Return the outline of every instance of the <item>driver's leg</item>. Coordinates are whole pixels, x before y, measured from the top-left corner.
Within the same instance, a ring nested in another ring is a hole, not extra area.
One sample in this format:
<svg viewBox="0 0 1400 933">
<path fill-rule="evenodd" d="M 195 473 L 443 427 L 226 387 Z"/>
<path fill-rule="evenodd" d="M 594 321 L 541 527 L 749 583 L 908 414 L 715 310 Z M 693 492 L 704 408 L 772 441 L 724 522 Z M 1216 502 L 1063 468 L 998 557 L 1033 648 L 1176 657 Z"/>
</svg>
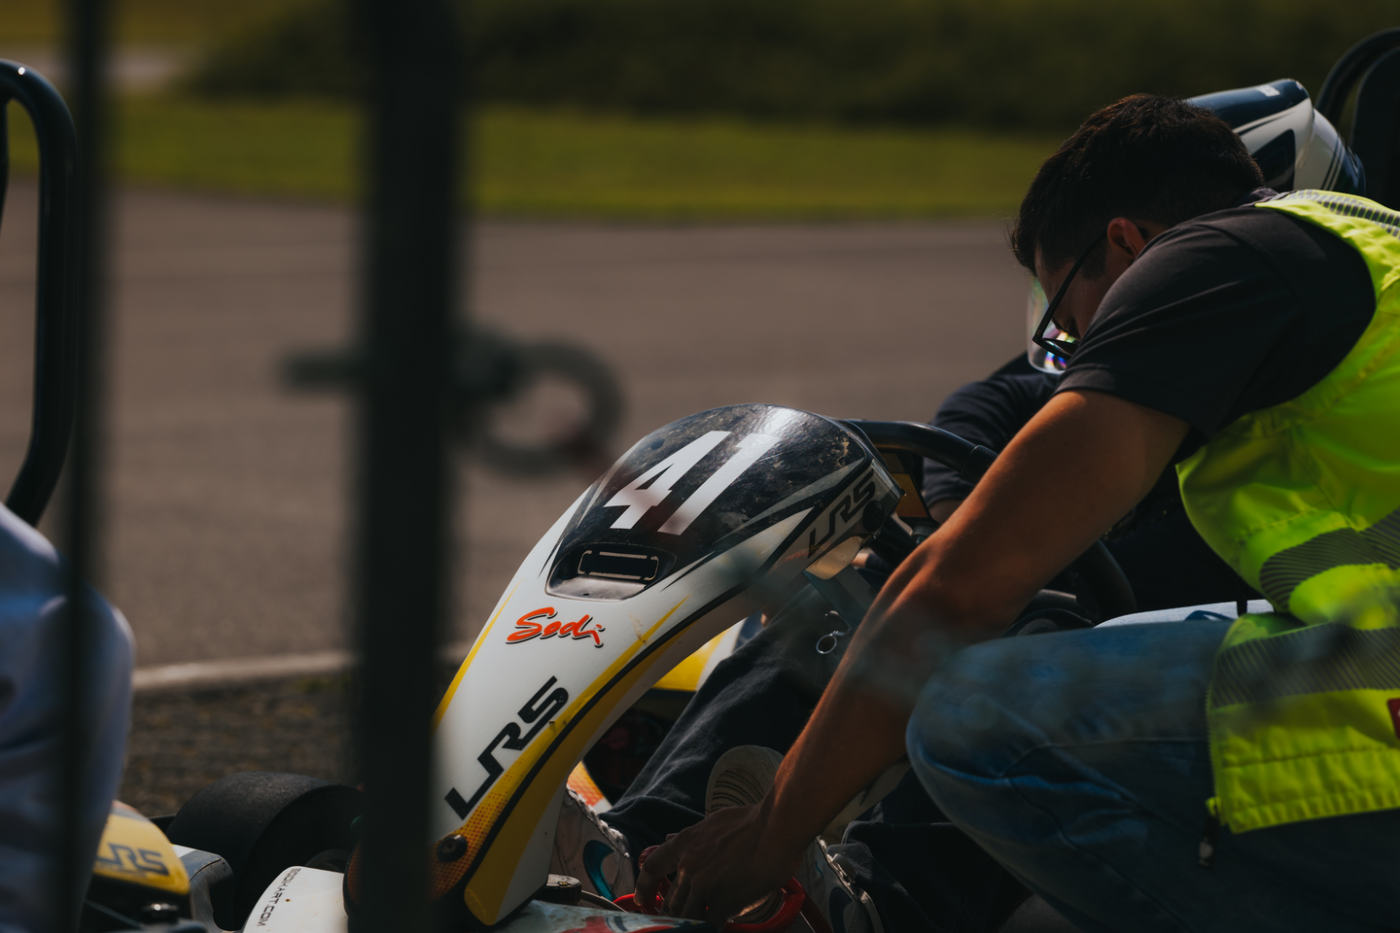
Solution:
<svg viewBox="0 0 1400 933">
<path fill-rule="evenodd" d="M 833 625 L 825 616 L 826 604 L 810 591 L 721 663 L 713 671 L 631 786 L 605 817 L 607 824 L 627 835 L 633 855 L 704 818 L 706 786 L 713 766 L 727 750 L 744 745 L 757 745 L 785 752 L 799 735 L 841 657 L 838 653 L 822 656 L 814 650 L 817 642 Z"/>
<path fill-rule="evenodd" d="M 910 722 L 909 747 L 915 770 L 940 808 L 984 848 L 1084 930 L 1393 930 L 1395 839 L 1400 837 L 1400 810 L 1311 821 L 1235 835 L 1221 829 L 1213 865 L 1208 871 L 1197 864 L 1208 799 L 1213 791 L 1203 700 L 1214 656 L 1231 620 L 1201 620 L 1104 628 L 990 642 L 966 649 L 932 677 Z"/>
<path fill-rule="evenodd" d="M 824 618 L 826 605 L 810 592 L 716 667 L 624 795 L 601 819 L 571 792 L 564 801 L 556 832 L 550 872 L 577 876 L 587 889 L 614 896 L 630 891 L 635 876 L 633 864 L 642 851 L 704 818 L 706 791 L 711 772 L 724 753 L 737 746 L 754 745 L 785 751 L 798 736 L 840 658 L 816 654 L 815 643 L 832 628 Z M 613 853 L 599 861 L 598 852 Z"/>
</svg>

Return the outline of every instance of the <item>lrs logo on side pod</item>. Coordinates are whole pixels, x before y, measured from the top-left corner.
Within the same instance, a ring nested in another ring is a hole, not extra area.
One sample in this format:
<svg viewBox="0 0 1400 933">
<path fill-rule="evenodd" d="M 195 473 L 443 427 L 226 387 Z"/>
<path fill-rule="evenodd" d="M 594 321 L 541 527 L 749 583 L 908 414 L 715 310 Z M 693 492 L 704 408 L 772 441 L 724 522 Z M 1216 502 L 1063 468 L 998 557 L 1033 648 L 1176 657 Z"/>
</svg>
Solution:
<svg viewBox="0 0 1400 933">
<path fill-rule="evenodd" d="M 515 622 L 516 631 L 507 636 L 506 643 L 513 644 L 537 638 L 544 639 L 554 637 L 581 639 L 593 638 L 594 646 L 600 648 L 604 645 L 600 634 L 605 631 L 604 627 L 595 623 L 591 615 L 585 614 L 577 621 L 566 623 L 558 621 L 543 621 L 555 619 L 556 611 L 551 607 L 545 607 L 527 613 Z"/>
</svg>

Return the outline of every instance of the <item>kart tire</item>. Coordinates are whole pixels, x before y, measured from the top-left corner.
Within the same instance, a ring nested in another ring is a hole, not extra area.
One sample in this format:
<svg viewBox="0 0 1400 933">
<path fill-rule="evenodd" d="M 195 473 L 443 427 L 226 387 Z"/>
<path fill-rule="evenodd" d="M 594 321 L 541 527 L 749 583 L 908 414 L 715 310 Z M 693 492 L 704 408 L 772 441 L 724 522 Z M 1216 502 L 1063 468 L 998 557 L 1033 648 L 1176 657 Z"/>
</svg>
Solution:
<svg viewBox="0 0 1400 933">
<path fill-rule="evenodd" d="M 357 789 L 306 776 L 271 772 L 243 772 L 220 779 L 197 792 L 176 814 L 166 833 L 172 843 L 218 854 L 227 861 L 233 872 L 232 895 L 213 905 L 215 922 L 224 930 L 239 930 L 262 893 L 280 872 L 293 865 L 342 870 L 354 843 L 352 823 L 363 812 L 363 794 Z"/>
</svg>

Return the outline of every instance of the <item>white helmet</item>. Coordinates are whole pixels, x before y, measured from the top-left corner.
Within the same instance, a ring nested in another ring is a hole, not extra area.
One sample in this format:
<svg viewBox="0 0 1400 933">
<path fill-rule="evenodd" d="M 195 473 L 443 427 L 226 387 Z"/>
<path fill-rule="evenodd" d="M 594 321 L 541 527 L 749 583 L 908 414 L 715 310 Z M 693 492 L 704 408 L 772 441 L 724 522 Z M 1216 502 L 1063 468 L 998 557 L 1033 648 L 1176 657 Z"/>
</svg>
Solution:
<svg viewBox="0 0 1400 933">
<path fill-rule="evenodd" d="M 1189 102 L 1210 110 L 1227 123 L 1240 135 L 1263 173 L 1267 186 L 1282 191 L 1301 189 L 1323 189 L 1358 195 L 1365 195 L 1365 174 L 1359 159 L 1351 152 L 1327 118 L 1315 110 L 1306 88 L 1293 79 L 1281 79 L 1260 86 L 1224 91 L 1192 98 Z"/>
<path fill-rule="evenodd" d="M 1281 79 L 1262 85 L 1218 92 L 1189 99 L 1190 103 L 1209 109 L 1231 126 L 1241 137 L 1263 173 L 1266 185 L 1280 192 L 1299 189 L 1323 189 L 1358 195 L 1365 195 L 1365 173 L 1359 158 L 1346 146 L 1331 123 L 1315 109 L 1305 88 L 1294 79 Z M 1054 375 L 1064 370 L 1065 362 L 1031 341 L 1027 350 L 1031 366 Z M 1033 334 L 1045 311 L 1047 298 L 1037 282 L 1033 282 L 1028 303 L 1028 334 Z"/>
</svg>

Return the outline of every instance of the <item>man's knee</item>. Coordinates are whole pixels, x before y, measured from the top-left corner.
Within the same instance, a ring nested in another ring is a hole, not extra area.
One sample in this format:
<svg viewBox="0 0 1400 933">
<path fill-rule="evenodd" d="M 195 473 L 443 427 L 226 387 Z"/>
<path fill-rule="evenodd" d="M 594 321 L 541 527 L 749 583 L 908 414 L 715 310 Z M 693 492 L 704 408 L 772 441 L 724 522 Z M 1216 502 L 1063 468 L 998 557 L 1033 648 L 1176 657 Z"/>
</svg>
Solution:
<svg viewBox="0 0 1400 933">
<path fill-rule="evenodd" d="M 1007 642 L 992 642 L 965 649 L 943 666 L 927 681 L 909 723 L 905 739 L 910 759 L 925 786 L 934 794 L 934 784 L 952 775 L 988 776 L 1008 765 L 1019 716 L 1014 716 L 1018 679 L 1013 672 L 1018 651 L 1007 651 L 1007 647 L 1020 648 Z"/>
<path fill-rule="evenodd" d="M 1127 740 L 1196 738 L 1204 730 L 1204 690 L 1215 650 L 1231 620 L 1202 620 L 1096 629 L 997 640 L 970 647 L 954 656 L 930 678 L 910 720 L 906 741 L 912 763 L 937 801 L 939 783 L 998 780 L 1037 748 L 1096 745 Z"/>
</svg>

